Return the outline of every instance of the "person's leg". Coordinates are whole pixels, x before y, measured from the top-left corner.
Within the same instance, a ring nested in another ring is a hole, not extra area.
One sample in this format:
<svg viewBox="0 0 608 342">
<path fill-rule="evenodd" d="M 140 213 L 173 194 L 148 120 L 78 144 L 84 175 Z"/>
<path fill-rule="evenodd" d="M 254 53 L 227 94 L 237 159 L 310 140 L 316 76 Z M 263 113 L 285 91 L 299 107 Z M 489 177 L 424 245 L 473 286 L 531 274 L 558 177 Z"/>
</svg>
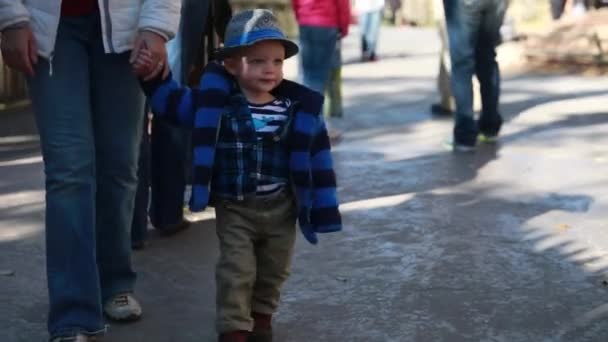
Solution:
<svg viewBox="0 0 608 342">
<path fill-rule="evenodd" d="M 451 87 L 451 66 L 447 28 L 445 21 L 441 21 L 440 25 L 441 48 L 440 57 L 440 68 L 438 84 L 441 96 L 441 107 L 448 110 L 450 114 L 454 111 L 454 100 Z"/>
<path fill-rule="evenodd" d="M 382 15 L 382 10 L 378 10 L 369 13 L 370 19 L 369 28 L 367 34 L 369 36 L 367 37 L 370 56 L 372 60 L 376 59 L 377 48 L 377 44 L 379 37 L 381 27 Z"/>
<path fill-rule="evenodd" d="M 278 307 L 282 285 L 287 279 L 290 273 L 291 263 L 296 237 L 296 206 L 292 196 L 283 192 L 267 200 L 267 205 L 260 207 L 261 211 L 265 212 L 265 217 L 270 218 L 264 225 L 260 242 L 256 245 L 257 267 L 257 275 L 253 291 L 252 310 L 256 319 L 254 332 L 259 331 L 263 334 L 268 333 L 263 330 L 270 330 L 270 319 Z"/>
<path fill-rule="evenodd" d="M 91 116 L 88 41 L 91 24 L 88 18 L 61 19 L 59 24 L 51 77 L 49 61 L 41 58 L 36 66 L 36 77 L 27 80 L 40 137 L 46 177 L 46 250 L 47 276 L 50 306 L 48 320 L 48 327 L 51 337 L 100 332 L 104 329 L 96 258 L 95 235 L 95 155 Z"/>
<path fill-rule="evenodd" d="M 555 20 L 559 19 L 562 15 L 563 13 L 565 8 L 566 0 L 550 0 L 551 12 L 552 18 Z"/>
<path fill-rule="evenodd" d="M 255 227 L 257 214 L 255 208 L 250 208 L 233 202 L 223 201 L 216 206 L 216 230 L 220 247 L 220 254 L 216 269 L 216 308 L 217 312 L 216 319 L 216 326 L 219 334 L 243 331 L 251 331 L 253 327 L 253 321 L 251 315 L 252 290 L 256 275 L 256 257 L 254 247 L 257 233 Z"/>
<path fill-rule="evenodd" d="M 188 158 L 191 131 L 175 126 L 157 119 L 153 120 L 151 140 L 151 189 L 150 218 L 152 225 L 163 233 L 171 234 L 187 226 L 183 214 Z"/>
<path fill-rule="evenodd" d="M 482 109 L 478 125 L 480 132 L 487 136 L 493 137 L 497 135 L 503 122 L 498 110 L 500 90 L 500 73 L 498 64 L 496 60 L 496 47 L 500 40 L 500 28 L 503 21 L 506 8 L 504 1 L 493 1 L 493 6 L 489 6 L 486 10 L 481 24 L 476 49 L 476 74 L 480 84 L 480 88 L 482 104 Z"/>
<path fill-rule="evenodd" d="M 133 249 L 139 249 L 143 248 L 147 239 L 148 223 L 148 215 L 150 172 L 150 144 L 149 125 L 150 121 L 147 112 L 147 108 L 144 111 L 144 121 L 142 137 L 140 145 L 137 176 L 138 176 L 138 183 L 135 201 L 131 237 L 131 242 Z"/>
<path fill-rule="evenodd" d="M 369 58 L 369 53 L 370 49 L 368 37 L 369 33 L 370 25 L 370 12 L 364 12 L 359 15 L 358 22 L 361 35 L 361 50 L 362 54 L 361 57 L 364 62 Z"/>
<path fill-rule="evenodd" d="M 335 49 L 334 60 L 331 70 L 325 95 L 325 101 L 323 111 L 327 117 L 342 117 L 343 115 L 341 85 L 342 87 L 341 76 L 342 60 L 341 43 L 337 42 Z"/>
<path fill-rule="evenodd" d="M 334 61 L 333 56 L 335 52 L 336 45 L 339 34 L 337 29 L 306 26 L 300 26 L 300 37 L 301 41 L 300 52 L 303 82 L 306 86 L 324 95 L 326 89 L 330 71 Z"/>
<path fill-rule="evenodd" d="M 93 121 L 96 148 L 97 172 L 97 253 L 103 301 L 107 301 L 117 295 L 133 292 L 136 276 L 131 263 L 130 229 L 133 217 L 134 204 L 137 186 L 137 160 L 142 131 L 142 123 L 144 116 L 144 97 L 137 79 L 129 62 L 129 52 L 118 54 L 106 54 L 103 48 L 100 27 L 98 33 L 92 41 L 92 65 L 91 70 Z"/>
<path fill-rule="evenodd" d="M 473 104 L 473 93 L 472 78 L 475 71 L 475 49 L 481 12 L 479 2 L 471 3 L 453 0 L 444 0 L 444 5 L 449 42 L 452 71 L 452 90 L 456 105 L 454 132 L 454 143 L 459 145 L 474 146 L 477 139 L 477 127 L 474 119 Z"/>
<path fill-rule="evenodd" d="M 152 158 L 150 218 L 153 225 L 163 233 L 172 234 L 188 226 L 183 217 L 184 197 L 188 174 L 191 132 L 185 128 L 176 127 L 156 119 L 153 123 L 151 142 L 151 152 Z M 174 78 L 178 83 L 185 84 L 188 78 L 187 76 L 199 50 L 202 35 L 209 11 L 210 1 L 183 0 L 182 15 L 179 33 L 174 39 L 168 43 L 168 51 L 171 68 L 174 72 Z"/>
<path fill-rule="evenodd" d="M 439 102 L 431 104 L 431 114 L 438 116 L 448 116 L 452 115 L 454 105 L 453 104 L 453 100 L 450 81 L 451 76 L 450 73 L 450 67 L 451 69 L 447 34 L 446 25 L 444 20 L 441 20 L 437 23 L 438 31 L 441 43 L 441 48 L 439 52 L 439 69 L 437 79 L 437 89 L 439 96 Z"/>
</svg>

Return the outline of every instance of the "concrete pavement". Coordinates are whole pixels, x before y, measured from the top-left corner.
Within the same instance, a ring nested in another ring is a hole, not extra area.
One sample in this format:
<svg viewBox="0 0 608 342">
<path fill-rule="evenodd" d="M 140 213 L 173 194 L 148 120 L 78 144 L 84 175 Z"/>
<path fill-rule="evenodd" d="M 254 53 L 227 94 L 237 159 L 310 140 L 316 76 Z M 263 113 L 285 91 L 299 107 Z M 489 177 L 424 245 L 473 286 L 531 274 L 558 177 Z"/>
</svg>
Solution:
<svg viewBox="0 0 608 342">
<path fill-rule="evenodd" d="M 451 134 L 451 121 L 430 118 L 427 107 L 434 101 L 438 43 L 434 30 L 400 28 L 385 30 L 380 45 L 380 63 L 357 64 L 356 31 L 345 43 L 344 91 L 346 117 L 331 123 L 345 132 L 344 139 L 334 150 L 346 231 L 322 236 L 319 246 L 311 246 L 299 238 L 292 275 L 285 288 L 282 306 L 275 320 L 276 342 L 339 341 L 386 342 L 390 341 L 443 342 L 476 341 L 517 342 L 558 341 L 608 341 L 608 288 L 603 284 L 608 264 L 608 94 L 608 80 L 571 75 L 508 75 L 503 84 L 502 110 L 507 119 L 499 145 L 481 147 L 476 154 L 456 155 L 443 149 L 440 143 Z M 5 131 L 10 124 L 0 124 L 0 204 L 0 270 L 15 270 L 15 275 L 0 275 L 0 342 L 44 341 L 47 304 L 44 266 L 43 206 L 44 200 L 42 165 L 34 138 L 26 123 L 20 131 Z M 218 253 L 212 212 L 207 212 L 192 229 L 168 240 L 153 236 L 150 247 L 133 255 L 139 278 L 137 292 L 145 311 L 143 321 L 130 325 L 112 325 L 106 340 L 114 342 L 168 342 L 213 341 L 214 293 L 213 266 Z"/>
</svg>

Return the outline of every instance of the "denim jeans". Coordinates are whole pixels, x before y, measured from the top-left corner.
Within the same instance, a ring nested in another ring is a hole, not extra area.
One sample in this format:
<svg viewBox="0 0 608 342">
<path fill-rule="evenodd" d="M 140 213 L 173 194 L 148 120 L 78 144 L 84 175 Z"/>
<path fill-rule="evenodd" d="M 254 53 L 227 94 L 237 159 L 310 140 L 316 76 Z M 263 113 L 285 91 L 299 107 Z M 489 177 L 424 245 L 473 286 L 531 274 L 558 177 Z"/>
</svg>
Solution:
<svg viewBox="0 0 608 342">
<path fill-rule="evenodd" d="M 138 187 L 138 195 L 133 223 L 132 242 L 146 241 L 147 235 L 148 213 L 152 225 L 159 229 L 182 222 L 183 218 L 184 195 L 188 176 L 191 131 L 187 129 L 173 126 L 160 120 L 153 120 L 151 136 L 144 136 L 141 143 L 140 173 L 140 183 Z M 182 13 L 179 31 L 174 39 L 168 42 L 167 46 L 169 61 L 174 79 L 181 84 L 186 84 L 190 68 L 202 52 L 201 38 L 205 28 L 210 6 L 210 0 L 183 0 Z"/>
<path fill-rule="evenodd" d="M 380 30 L 382 15 L 382 11 L 380 10 L 362 13 L 359 17 L 359 25 L 361 30 L 362 40 L 362 50 L 365 55 L 370 56 L 376 54 L 376 48 Z"/>
<path fill-rule="evenodd" d="M 321 27 L 317 27 L 300 25 L 299 29 L 300 39 L 300 68 L 302 80 L 301 80 L 304 85 L 324 95 L 327 86 L 331 70 L 335 63 L 334 55 L 336 50 L 336 45 L 339 38 L 339 33 L 337 28 Z"/>
<path fill-rule="evenodd" d="M 35 70 L 36 76 L 28 80 L 36 120 L 40 135 L 46 181 L 46 251 L 47 273 L 50 307 L 48 326 L 51 336 L 69 335 L 80 332 L 90 334 L 103 330 L 102 303 L 114 295 L 133 291 L 136 275 L 132 268 L 129 236 L 137 181 L 136 167 L 144 101 L 142 92 L 129 62 L 129 53 L 106 54 L 103 47 L 99 15 L 64 18 L 60 20 L 52 65 L 45 59 L 40 58 Z"/>
<path fill-rule="evenodd" d="M 500 89 L 500 74 L 498 65 L 496 61 L 496 47 L 500 42 L 500 31 L 507 5 L 507 0 L 444 0 L 444 4 L 452 65 L 452 89 L 456 104 L 456 110 L 454 132 L 454 143 L 466 145 L 474 145 L 476 141 L 478 132 L 490 135 L 495 135 L 499 132 L 502 122 L 498 109 Z M 475 73 L 480 83 L 482 104 L 482 111 L 478 122 L 474 120 L 472 78 Z"/>
<path fill-rule="evenodd" d="M 137 172 L 138 180 L 131 231 L 131 240 L 133 244 L 140 243 L 146 241 L 148 236 L 148 211 L 150 192 L 150 136 L 148 130 L 150 123 L 146 109 L 144 116 L 143 133 L 141 138 Z"/>
</svg>

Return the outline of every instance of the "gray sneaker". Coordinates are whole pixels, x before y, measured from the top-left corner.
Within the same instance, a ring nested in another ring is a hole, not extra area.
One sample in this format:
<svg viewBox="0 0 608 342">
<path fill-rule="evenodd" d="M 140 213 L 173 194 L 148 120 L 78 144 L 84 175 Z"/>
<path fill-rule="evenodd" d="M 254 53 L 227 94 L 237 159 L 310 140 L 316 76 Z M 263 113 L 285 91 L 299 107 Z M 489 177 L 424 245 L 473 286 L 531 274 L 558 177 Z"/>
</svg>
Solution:
<svg viewBox="0 0 608 342">
<path fill-rule="evenodd" d="M 103 310 L 106 316 L 111 320 L 124 322 L 131 321 L 135 321 L 141 318 L 142 312 L 142 308 L 136 299 L 129 293 L 117 295 L 109 299 L 104 305 Z"/>
<path fill-rule="evenodd" d="M 90 336 L 79 334 L 74 336 L 58 337 L 51 339 L 51 342 L 102 342 L 101 337 L 97 336 Z"/>
</svg>

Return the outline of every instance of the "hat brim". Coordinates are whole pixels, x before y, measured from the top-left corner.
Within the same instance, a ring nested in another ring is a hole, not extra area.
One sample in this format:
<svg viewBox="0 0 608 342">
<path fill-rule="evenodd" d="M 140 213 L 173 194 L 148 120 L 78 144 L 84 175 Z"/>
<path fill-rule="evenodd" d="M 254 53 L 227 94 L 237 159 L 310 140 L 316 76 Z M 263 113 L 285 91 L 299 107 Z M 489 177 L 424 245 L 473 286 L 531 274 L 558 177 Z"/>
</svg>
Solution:
<svg viewBox="0 0 608 342">
<path fill-rule="evenodd" d="M 297 44 L 288 39 L 274 38 L 270 39 L 266 38 L 267 39 L 261 39 L 250 42 L 250 43 L 237 46 L 220 48 L 214 52 L 214 59 L 222 59 L 233 56 L 239 53 L 243 49 L 251 46 L 257 43 L 264 41 L 276 41 L 281 42 L 285 49 L 285 60 L 295 55 L 299 52 L 299 48 Z"/>
</svg>

